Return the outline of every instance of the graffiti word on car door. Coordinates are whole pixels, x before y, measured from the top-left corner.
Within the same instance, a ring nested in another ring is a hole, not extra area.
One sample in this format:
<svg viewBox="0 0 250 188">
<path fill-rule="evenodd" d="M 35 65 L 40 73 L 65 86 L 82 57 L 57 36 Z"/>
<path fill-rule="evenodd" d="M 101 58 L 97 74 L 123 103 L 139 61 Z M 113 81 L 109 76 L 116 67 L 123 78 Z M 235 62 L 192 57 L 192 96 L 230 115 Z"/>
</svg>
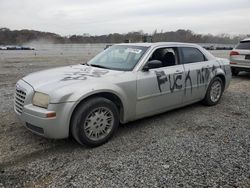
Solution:
<svg viewBox="0 0 250 188">
<path fill-rule="evenodd" d="M 180 89 L 182 88 L 182 84 L 178 83 L 178 81 L 182 79 L 182 74 L 181 74 L 165 75 L 167 74 L 163 71 L 155 71 L 156 76 L 158 85 L 159 91 L 162 92 L 162 85 L 166 84 L 168 81 L 169 85 L 169 88 L 171 92 L 171 93 L 176 89 Z"/>
</svg>

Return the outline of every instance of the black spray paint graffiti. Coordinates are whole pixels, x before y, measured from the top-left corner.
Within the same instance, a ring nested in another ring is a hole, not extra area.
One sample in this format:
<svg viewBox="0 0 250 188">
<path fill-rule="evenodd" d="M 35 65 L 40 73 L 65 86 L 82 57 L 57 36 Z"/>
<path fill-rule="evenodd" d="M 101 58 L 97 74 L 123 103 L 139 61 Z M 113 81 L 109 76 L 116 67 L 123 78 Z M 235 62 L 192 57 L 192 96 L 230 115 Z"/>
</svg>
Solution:
<svg viewBox="0 0 250 188">
<path fill-rule="evenodd" d="M 192 94 L 193 87 L 192 80 L 190 75 L 190 71 L 189 69 L 187 75 L 186 73 L 185 81 L 185 85 L 184 92 L 186 96 L 187 83 L 188 83 L 189 80 L 191 92 Z"/>
<path fill-rule="evenodd" d="M 197 70 L 196 69 L 197 75 L 197 87 L 198 87 L 202 84 L 206 84 L 208 82 L 210 74 L 210 70 L 207 68 L 202 67 L 201 69 Z"/>
<path fill-rule="evenodd" d="M 209 82 L 209 78 L 211 77 L 211 73 L 216 74 L 216 67 L 214 65 L 211 67 L 202 67 L 201 69 L 197 70 L 196 69 L 197 75 L 197 87 L 198 87 L 202 84 L 204 84 L 206 88 L 206 86 L 207 86 Z"/>
<path fill-rule="evenodd" d="M 218 66 L 222 69 L 223 69 L 223 70 L 226 76 L 228 74 L 226 68 L 226 67 L 227 66 L 223 65 Z"/>
<path fill-rule="evenodd" d="M 181 89 L 183 85 L 177 82 L 182 80 L 182 74 L 178 74 L 168 75 L 163 71 L 155 71 L 156 76 L 158 85 L 159 91 L 162 92 L 162 85 L 166 83 L 167 82 L 169 82 L 169 87 L 171 92 L 172 92 L 176 89 Z M 212 67 L 203 67 L 200 69 L 196 70 L 197 87 L 198 87 L 202 84 L 206 84 L 204 85 L 207 86 L 209 82 L 209 78 L 211 78 L 211 74 L 212 72 L 215 76 L 217 74 L 216 71 L 216 69 L 217 67 L 213 65 Z M 190 70 L 188 70 L 185 76 L 184 85 L 184 92 L 186 96 L 188 84 L 189 82 L 191 94 L 193 91 L 193 84 L 190 73 Z"/>
<path fill-rule="evenodd" d="M 69 72 L 65 73 L 66 77 L 63 78 L 62 81 L 77 80 L 86 80 L 88 76 L 89 77 L 101 77 L 101 76 L 106 74 L 110 71 L 105 70 L 101 70 L 95 69 L 89 67 L 87 68 L 72 68 L 77 70 L 78 71 Z"/>
<path fill-rule="evenodd" d="M 161 88 L 163 84 L 166 84 L 164 83 L 169 82 L 169 88 L 171 92 L 171 94 L 174 90 L 175 89 L 180 89 L 182 88 L 182 84 L 179 84 L 178 81 L 182 79 L 182 74 L 176 74 L 172 75 L 172 77 L 169 75 L 167 76 L 164 71 L 155 71 L 157 79 L 158 87 L 160 91 L 161 92 L 162 92 L 162 88 Z"/>
</svg>

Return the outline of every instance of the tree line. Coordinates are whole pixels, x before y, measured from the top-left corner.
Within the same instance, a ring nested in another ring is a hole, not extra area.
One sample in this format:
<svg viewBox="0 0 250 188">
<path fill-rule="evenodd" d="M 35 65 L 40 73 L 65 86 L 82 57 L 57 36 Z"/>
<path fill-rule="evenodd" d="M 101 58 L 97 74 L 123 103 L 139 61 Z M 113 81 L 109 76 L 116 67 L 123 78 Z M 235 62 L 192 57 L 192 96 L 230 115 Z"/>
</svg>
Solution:
<svg viewBox="0 0 250 188">
<path fill-rule="evenodd" d="M 43 41 L 51 43 L 111 43 L 134 42 L 163 42 L 181 42 L 204 43 L 209 43 L 232 44 L 236 44 L 240 40 L 246 37 L 250 37 L 250 35 L 237 35 L 233 36 L 226 34 L 215 35 L 209 34 L 197 34 L 190 30 L 179 29 L 178 31 L 159 32 L 156 30 L 151 34 L 145 33 L 142 31 L 129 32 L 125 34 L 114 33 L 105 35 L 93 36 L 89 34 L 78 35 L 62 36 L 54 33 L 31 30 L 23 29 L 25 30 L 11 30 L 7 28 L 0 28 L 0 45 L 20 45 L 31 42 L 36 41 Z"/>
</svg>

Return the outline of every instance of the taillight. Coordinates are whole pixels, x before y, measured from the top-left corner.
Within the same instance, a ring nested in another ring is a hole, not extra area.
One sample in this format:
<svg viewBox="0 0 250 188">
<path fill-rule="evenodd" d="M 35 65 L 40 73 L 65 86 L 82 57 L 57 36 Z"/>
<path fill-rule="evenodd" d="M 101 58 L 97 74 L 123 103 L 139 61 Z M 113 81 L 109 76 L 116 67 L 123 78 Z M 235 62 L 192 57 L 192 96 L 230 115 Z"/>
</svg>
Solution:
<svg viewBox="0 0 250 188">
<path fill-rule="evenodd" d="M 238 55 L 240 54 L 236 51 L 231 51 L 230 54 L 230 56 L 237 55 Z"/>
</svg>

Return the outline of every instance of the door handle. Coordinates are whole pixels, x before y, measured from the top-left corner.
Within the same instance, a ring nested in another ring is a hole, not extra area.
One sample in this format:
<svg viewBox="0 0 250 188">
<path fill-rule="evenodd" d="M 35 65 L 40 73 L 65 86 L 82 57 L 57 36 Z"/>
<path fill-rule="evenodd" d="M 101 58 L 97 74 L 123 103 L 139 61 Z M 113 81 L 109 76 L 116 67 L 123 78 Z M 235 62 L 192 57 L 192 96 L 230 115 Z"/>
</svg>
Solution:
<svg viewBox="0 0 250 188">
<path fill-rule="evenodd" d="M 183 71 L 181 70 L 177 70 L 174 72 L 179 73 L 183 73 Z"/>
</svg>

